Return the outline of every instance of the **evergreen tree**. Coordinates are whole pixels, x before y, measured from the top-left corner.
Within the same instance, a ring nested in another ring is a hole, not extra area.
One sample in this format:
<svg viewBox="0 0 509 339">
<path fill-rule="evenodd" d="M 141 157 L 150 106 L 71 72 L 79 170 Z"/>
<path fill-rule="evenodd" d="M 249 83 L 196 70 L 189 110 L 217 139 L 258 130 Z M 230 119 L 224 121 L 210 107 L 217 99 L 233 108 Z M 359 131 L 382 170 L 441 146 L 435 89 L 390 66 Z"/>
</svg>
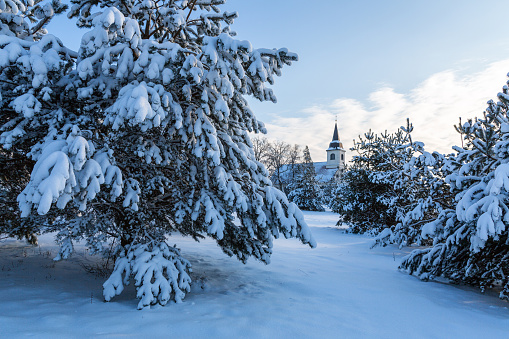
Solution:
<svg viewBox="0 0 509 339">
<path fill-rule="evenodd" d="M 377 203 L 374 191 L 375 186 L 369 181 L 369 172 L 362 168 L 357 167 L 353 166 L 347 169 L 341 178 L 341 181 L 335 185 L 331 186 L 331 192 L 328 204 L 332 211 L 339 214 L 338 226 L 345 222 L 349 227 L 349 232 L 356 233 L 364 233 L 375 229 L 375 234 L 378 229 L 385 225 L 379 221 L 383 221 L 384 206 L 379 207 Z"/>
<path fill-rule="evenodd" d="M 444 209 L 436 219 L 423 227 L 422 235 L 433 240 L 433 246 L 425 249 L 414 250 L 402 261 L 401 267 L 425 280 L 441 277 L 445 277 L 455 282 L 462 282 L 477 286 L 482 290 L 495 286 L 501 286 L 500 298 L 509 299 L 509 241 L 507 224 L 509 220 L 509 118 L 508 114 L 509 102 L 508 86 L 504 86 L 503 91 L 498 94 L 499 102 L 489 101 L 483 118 L 469 121 L 457 127 L 467 142 L 463 148 L 455 147 L 457 153 L 448 159 L 445 165 L 450 174 L 445 178 L 451 187 L 451 191 L 455 196 L 455 207 L 448 209 Z"/>
<path fill-rule="evenodd" d="M 392 199 L 390 205 L 395 209 L 397 223 L 393 226 L 385 228 L 377 235 L 373 246 L 380 245 L 384 246 L 390 243 L 397 244 L 401 247 L 415 244 L 420 246 L 430 244 L 430 240 L 426 237 L 422 237 L 422 228 L 435 219 L 443 211 L 452 208 L 454 201 L 454 196 L 450 193 L 450 188 L 445 179 L 449 172 L 445 166 L 449 157 L 437 152 L 430 153 L 425 151 L 423 142 L 413 142 L 410 134 L 414 127 L 409 122 L 406 128 L 400 127 L 404 132 L 408 133 L 408 143 L 399 146 L 398 161 L 392 163 L 399 164 L 391 170 L 376 173 L 373 177 L 374 181 L 390 184 L 393 190 L 393 194 L 399 199 Z"/>
<path fill-rule="evenodd" d="M 340 183 L 333 192 L 330 206 L 333 211 L 341 215 L 341 219 L 338 223 L 346 222 L 350 227 L 350 231 L 356 233 L 363 233 L 368 232 L 377 234 L 384 229 L 392 227 L 397 224 L 397 206 L 401 204 L 404 197 L 394 190 L 394 183 L 392 179 L 396 171 L 401 168 L 404 160 L 407 155 L 406 145 L 410 142 L 409 134 L 403 129 L 399 129 L 396 133 L 390 134 L 386 132 L 379 135 L 372 132 L 365 133 L 364 138 L 360 137 L 358 142 L 354 142 L 354 146 L 351 150 L 357 152 L 353 157 L 352 164 L 344 174 Z"/>
<path fill-rule="evenodd" d="M 78 54 L 69 50 L 55 37 L 40 30 L 35 32 L 24 22 L 33 12 L 19 11 L 13 16 L 22 18 L 3 23 L 0 42 L 0 59 L 2 107 L 0 153 L 2 161 L 14 159 L 20 175 L 32 168 L 30 178 L 19 179 L 17 185 L 23 188 L 17 198 L 23 222 L 15 223 L 16 213 L 9 214 L 5 233 L 19 235 L 56 231 L 61 250 L 56 259 L 65 259 L 71 255 L 74 241 L 85 240 L 93 253 L 102 253 L 110 240 L 115 242 L 116 267 L 104 285 L 104 296 L 107 301 L 121 293 L 125 285 L 134 279 L 141 308 L 157 303 L 164 305 L 170 300 L 180 301 L 190 289 L 190 263 L 181 256 L 180 251 L 166 243 L 166 237 L 175 232 L 198 239 L 208 236 L 214 238 L 225 253 L 245 262 L 250 256 L 269 264 L 274 237 L 297 237 L 305 244 L 316 246 L 299 209 L 271 184 L 267 170 L 255 158 L 248 132 L 265 132 L 264 124 L 256 120 L 244 96 L 251 96 L 262 101 L 277 100 L 267 84 L 298 56 L 283 49 L 254 49 L 249 42 L 235 39 L 230 27 L 238 13 L 221 12 L 220 7 L 226 0 L 95 1 L 87 0 L 72 0 L 72 7 L 68 17 L 77 18 L 77 25 L 88 30 L 83 36 Z M 34 14 L 45 25 L 52 6 L 60 9 L 54 1 Z M 4 192 L 14 192 L 2 180 L 0 198 L 5 202 Z"/>
<path fill-rule="evenodd" d="M 288 198 L 295 203 L 302 209 L 312 211 L 324 211 L 320 197 L 320 189 L 317 181 L 316 180 L 316 175 L 315 170 L 308 147 L 306 146 L 303 152 L 304 161 L 301 165 L 300 171 L 296 173 L 294 181 L 288 186 L 289 193 Z"/>
</svg>

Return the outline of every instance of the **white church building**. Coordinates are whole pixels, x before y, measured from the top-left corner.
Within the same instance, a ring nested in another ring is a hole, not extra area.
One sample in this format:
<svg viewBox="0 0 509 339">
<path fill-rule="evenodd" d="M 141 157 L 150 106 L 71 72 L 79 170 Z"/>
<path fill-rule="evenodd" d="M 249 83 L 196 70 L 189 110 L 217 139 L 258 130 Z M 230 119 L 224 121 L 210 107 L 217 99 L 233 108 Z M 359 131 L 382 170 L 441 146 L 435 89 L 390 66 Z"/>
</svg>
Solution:
<svg viewBox="0 0 509 339">
<path fill-rule="evenodd" d="M 328 149 L 326 149 L 327 155 L 327 161 L 323 162 L 314 162 L 315 171 L 317 181 L 325 183 L 333 179 L 337 180 L 341 175 L 345 169 L 345 158 L 346 152 L 340 139 L 338 134 L 337 121 L 334 127 L 334 130 L 332 140 L 329 145 Z"/>
</svg>

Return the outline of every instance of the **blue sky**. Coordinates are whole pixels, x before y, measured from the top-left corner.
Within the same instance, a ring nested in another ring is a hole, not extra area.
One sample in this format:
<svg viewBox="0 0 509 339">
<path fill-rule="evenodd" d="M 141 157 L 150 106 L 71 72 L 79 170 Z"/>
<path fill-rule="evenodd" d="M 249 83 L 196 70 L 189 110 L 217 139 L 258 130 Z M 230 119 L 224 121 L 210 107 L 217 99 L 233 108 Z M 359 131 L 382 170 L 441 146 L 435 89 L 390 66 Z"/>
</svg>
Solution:
<svg viewBox="0 0 509 339">
<path fill-rule="evenodd" d="M 325 160 L 325 150 L 331 137 L 334 119 L 337 115 L 340 136 L 347 148 L 352 146 L 352 139 L 370 129 L 374 131 L 396 130 L 409 116 L 415 125 L 415 139 L 425 142 L 431 150 L 448 152 L 451 146 L 461 141 L 452 127 L 460 115 L 464 118 L 482 114 L 487 99 L 494 98 L 505 82 L 509 66 L 509 34 L 505 34 L 509 1 L 489 0 L 370 1 L 366 0 L 353 1 L 323 0 L 318 2 L 297 0 L 229 0 L 224 9 L 239 12 L 240 16 L 232 27 L 238 34 L 238 38 L 249 40 L 254 47 L 275 48 L 286 47 L 299 55 L 299 61 L 285 69 L 273 88 L 278 98 L 278 104 L 251 102 L 252 107 L 260 120 L 265 122 L 269 131 L 268 137 L 309 146 L 314 161 Z M 49 30 L 76 49 L 79 43 L 74 29 L 64 28 L 62 17 L 50 26 Z"/>
</svg>

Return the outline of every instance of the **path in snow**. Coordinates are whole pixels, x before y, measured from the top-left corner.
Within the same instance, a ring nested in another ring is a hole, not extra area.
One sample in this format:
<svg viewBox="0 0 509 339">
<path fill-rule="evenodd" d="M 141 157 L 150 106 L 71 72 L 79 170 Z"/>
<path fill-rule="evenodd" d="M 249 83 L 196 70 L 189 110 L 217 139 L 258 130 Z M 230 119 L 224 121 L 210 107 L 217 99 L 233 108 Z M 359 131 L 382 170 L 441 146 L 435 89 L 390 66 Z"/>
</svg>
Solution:
<svg viewBox="0 0 509 339">
<path fill-rule="evenodd" d="M 0 338 L 33 336 L 43 338 L 103 336 L 202 338 L 206 337 L 249 338 L 269 337 L 274 338 L 316 337 L 324 338 L 507 338 L 509 334 L 509 304 L 492 295 L 482 295 L 474 289 L 443 284 L 423 282 L 396 269 L 404 253 L 392 247 L 369 249 L 370 239 L 363 236 L 345 234 L 334 226 L 338 216 L 329 212 L 305 212 L 306 218 L 318 243 L 318 248 L 312 250 L 295 240 L 277 239 L 271 265 L 267 266 L 251 260 L 245 265 L 223 254 L 211 239 L 196 243 L 191 239 L 178 237 L 171 238 L 193 264 L 193 278 L 203 283 L 195 285 L 183 303 L 137 311 L 132 287 L 109 303 L 102 302 L 101 285 L 105 279 L 85 272 L 79 263 L 93 263 L 95 259 L 87 255 L 83 247 L 76 246 L 76 255 L 70 260 L 54 264 L 51 259 L 58 252 L 50 236 L 41 237 L 41 247 L 26 246 L 23 242 L 11 240 L 0 241 Z"/>
</svg>

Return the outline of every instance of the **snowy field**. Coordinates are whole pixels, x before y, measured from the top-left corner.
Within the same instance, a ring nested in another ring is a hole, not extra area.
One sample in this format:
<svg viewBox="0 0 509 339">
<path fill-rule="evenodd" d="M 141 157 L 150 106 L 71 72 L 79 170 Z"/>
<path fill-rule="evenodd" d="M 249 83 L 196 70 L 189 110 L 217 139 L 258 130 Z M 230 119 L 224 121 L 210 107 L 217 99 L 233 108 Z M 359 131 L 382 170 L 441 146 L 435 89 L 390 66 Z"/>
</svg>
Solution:
<svg viewBox="0 0 509 339">
<path fill-rule="evenodd" d="M 85 271 L 81 266 L 94 264 L 96 258 L 88 256 L 83 247 L 78 247 L 72 259 L 64 262 L 52 263 L 57 250 L 50 236 L 41 237 L 39 247 L 26 246 L 22 241 L 0 240 L 0 337 L 73 338 L 103 337 L 200 338 L 425 338 L 509 338 L 509 305 L 491 294 L 483 295 L 474 289 L 438 283 L 426 283 L 396 270 L 404 252 L 391 247 L 369 250 L 370 238 L 345 234 L 334 226 L 338 216 L 331 213 L 306 212 L 306 218 L 318 243 L 318 248 L 311 249 L 294 240 L 277 240 L 271 264 L 266 266 L 253 260 L 246 265 L 226 256 L 210 239 L 197 243 L 190 239 L 177 237 L 172 239 L 192 263 L 195 284 L 183 303 L 137 311 L 133 288 L 107 304 L 102 301 L 102 282 L 106 279 Z"/>
</svg>

